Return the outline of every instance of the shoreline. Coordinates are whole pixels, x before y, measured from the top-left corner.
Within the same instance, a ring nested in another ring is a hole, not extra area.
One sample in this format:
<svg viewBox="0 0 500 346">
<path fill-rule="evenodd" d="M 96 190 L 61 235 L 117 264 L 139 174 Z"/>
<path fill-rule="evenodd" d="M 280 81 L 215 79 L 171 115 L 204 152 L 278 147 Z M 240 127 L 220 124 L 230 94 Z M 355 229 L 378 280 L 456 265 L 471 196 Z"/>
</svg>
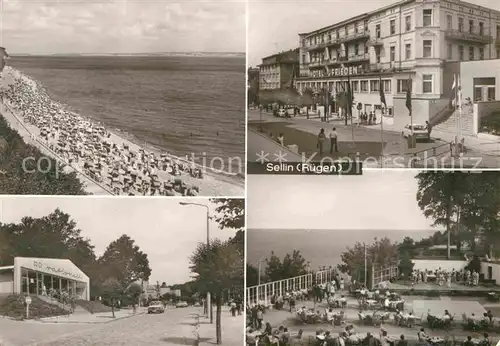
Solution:
<svg viewBox="0 0 500 346">
<path fill-rule="evenodd" d="M 111 142 L 117 145 L 126 146 L 137 151 L 143 150 L 150 153 L 167 157 L 172 160 L 193 168 L 200 169 L 204 174 L 203 178 L 199 179 L 184 175 L 182 178 L 190 185 L 199 187 L 199 194 L 196 196 L 243 196 L 245 183 L 244 176 L 206 167 L 182 157 L 174 155 L 153 146 L 146 142 L 141 145 L 136 142 L 140 142 L 131 134 L 123 133 L 117 129 L 108 129 L 106 126 L 105 130 L 109 133 Z M 69 162 L 50 149 L 49 143 L 43 143 L 40 136 L 41 128 L 26 122 L 16 109 L 5 100 L 0 100 L 0 104 L 7 114 L 3 116 L 11 127 L 17 131 L 21 129 L 23 133 L 19 133 L 25 142 L 34 145 L 40 150 L 55 159 L 62 164 L 77 172 L 78 177 L 85 185 L 85 190 L 90 193 L 103 194 L 97 190 L 104 190 L 106 194 L 114 194 L 111 187 L 103 186 L 104 185 L 92 178 Z M 8 74 L 13 80 L 20 79 L 34 86 L 37 91 L 44 90 L 43 84 L 20 71 L 7 66 L 3 73 L 2 81 L 0 83 L 0 88 L 5 88 L 9 84 L 4 82 Z M 57 102 L 63 110 L 96 126 L 98 125 L 104 127 L 103 124 L 83 115 L 71 111 L 68 105 Z M 96 185 L 101 187 L 96 189 Z"/>
</svg>

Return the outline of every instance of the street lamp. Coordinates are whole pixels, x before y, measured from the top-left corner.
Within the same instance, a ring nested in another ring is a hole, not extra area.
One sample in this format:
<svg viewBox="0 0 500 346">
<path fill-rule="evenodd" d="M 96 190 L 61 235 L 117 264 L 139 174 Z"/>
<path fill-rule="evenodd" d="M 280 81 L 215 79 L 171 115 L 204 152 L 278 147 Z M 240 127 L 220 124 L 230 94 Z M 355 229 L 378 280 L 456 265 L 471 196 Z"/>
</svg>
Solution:
<svg viewBox="0 0 500 346">
<path fill-rule="evenodd" d="M 187 202 L 179 202 L 180 205 L 185 206 L 196 206 L 206 208 L 206 238 L 207 250 L 210 251 L 209 247 L 210 245 L 209 220 L 210 222 L 210 210 L 208 206 L 204 204 L 195 203 Z M 210 292 L 207 292 L 207 307 L 210 311 L 209 316 L 210 314 L 210 322 L 212 325 L 213 321 L 213 312 Z"/>
<path fill-rule="evenodd" d="M 263 259 L 259 259 L 258 268 L 258 285 L 262 284 L 261 283 L 261 265 L 264 260 Z"/>
</svg>

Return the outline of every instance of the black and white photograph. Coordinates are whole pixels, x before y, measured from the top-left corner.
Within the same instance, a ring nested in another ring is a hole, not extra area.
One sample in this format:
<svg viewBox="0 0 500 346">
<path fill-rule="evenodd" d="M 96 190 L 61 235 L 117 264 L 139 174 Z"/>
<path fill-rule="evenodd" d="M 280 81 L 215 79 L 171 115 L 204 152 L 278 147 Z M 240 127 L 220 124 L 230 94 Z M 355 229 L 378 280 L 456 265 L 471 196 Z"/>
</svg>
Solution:
<svg viewBox="0 0 500 346">
<path fill-rule="evenodd" d="M 320 0 L 313 3 L 299 1 L 249 2 L 248 15 L 248 162 L 259 162 L 313 160 L 350 160 L 363 162 L 366 168 L 500 168 L 500 148 L 497 124 L 500 111 L 500 2 L 490 0 L 367 0 L 354 2 Z"/>
<path fill-rule="evenodd" d="M 234 1 L 106 0 L 91 1 L 65 0 L 30 1 L 22 0 L 2 0 L 0 6 L 0 194 L 47 195 L 203 196 L 244 196 L 245 154 L 245 65 L 246 3 Z"/>
<path fill-rule="evenodd" d="M 0 346 L 113 345 L 242 345 L 244 341 L 244 199 L 166 198 L 89 197 L 85 198 L 66 197 L 4 196 L 0 198 Z"/>
<path fill-rule="evenodd" d="M 414 170 L 366 171 L 363 176 L 322 177 L 288 176 L 249 176 L 250 189 L 248 195 L 246 297 L 246 344 L 313 345 L 442 345 L 496 345 L 500 340 L 500 272 L 499 257 L 500 235 L 498 229 L 500 206 L 500 172 L 431 172 Z"/>
</svg>

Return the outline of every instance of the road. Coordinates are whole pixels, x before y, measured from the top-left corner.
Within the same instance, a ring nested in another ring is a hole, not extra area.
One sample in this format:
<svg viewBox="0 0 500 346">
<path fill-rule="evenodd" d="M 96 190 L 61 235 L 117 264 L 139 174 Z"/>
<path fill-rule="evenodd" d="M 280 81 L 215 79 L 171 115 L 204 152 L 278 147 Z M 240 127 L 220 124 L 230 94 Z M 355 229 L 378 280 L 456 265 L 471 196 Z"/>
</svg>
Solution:
<svg viewBox="0 0 500 346">
<path fill-rule="evenodd" d="M 382 150 L 382 134 L 379 128 L 357 127 L 352 128 L 339 121 L 325 123 L 318 120 L 309 120 L 302 117 L 287 119 L 276 118 L 269 114 L 259 115 L 258 111 L 249 111 L 248 116 L 250 127 L 274 138 L 280 133 L 284 135 L 285 144 L 297 144 L 300 153 L 305 153 L 307 158 L 314 156 L 315 161 L 327 157 L 335 159 L 350 158 L 365 161 L 365 167 L 380 167 L 380 157 Z M 418 142 L 415 149 L 407 149 L 407 140 L 402 137 L 400 132 L 386 130 L 383 134 L 383 150 L 384 156 L 383 167 L 394 168 L 410 168 L 415 155 L 422 159 L 419 163 L 429 168 L 449 166 L 449 147 L 444 140 L 435 138 L 430 142 Z M 329 148 L 325 148 L 326 152 L 321 155 L 317 154 L 317 135 L 320 129 L 324 128 L 327 134 L 335 126 L 338 136 L 338 153 L 329 154 Z M 248 137 L 248 161 L 256 157 L 256 153 L 266 150 L 257 137 Z M 467 155 L 471 158 L 483 158 L 483 167 L 487 167 L 491 162 L 478 152 L 471 150 Z M 463 161 L 464 166 L 471 166 L 475 164 Z"/>
<path fill-rule="evenodd" d="M 195 315 L 202 313 L 202 308 L 191 307 L 180 309 L 171 308 L 166 310 L 164 314 L 149 315 L 145 314 L 135 316 L 108 323 L 98 324 L 59 324 L 27 322 L 18 322 L 4 319 L 0 319 L 0 338 L 6 346 L 65 346 L 70 345 L 74 346 L 87 345 L 111 346 L 130 345 L 193 345 L 195 338 Z M 216 334 L 210 329 L 204 328 L 203 324 L 207 323 L 203 317 L 200 322 L 202 325 L 199 333 L 201 341 L 211 340 Z M 228 311 L 223 312 L 225 318 L 230 318 Z M 243 334 L 240 328 L 238 334 Z M 241 335 L 241 344 L 244 337 Z M 222 324 L 224 332 L 224 319 Z"/>
</svg>

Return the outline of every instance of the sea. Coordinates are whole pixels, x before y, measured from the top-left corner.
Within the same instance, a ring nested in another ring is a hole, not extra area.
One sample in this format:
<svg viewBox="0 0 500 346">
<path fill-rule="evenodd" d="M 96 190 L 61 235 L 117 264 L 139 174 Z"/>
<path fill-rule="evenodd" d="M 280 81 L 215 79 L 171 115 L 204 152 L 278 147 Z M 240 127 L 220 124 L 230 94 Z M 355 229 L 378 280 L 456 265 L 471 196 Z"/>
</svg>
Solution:
<svg viewBox="0 0 500 346">
<path fill-rule="evenodd" d="M 257 267 L 259 261 L 270 257 L 272 251 L 282 260 L 287 253 L 293 254 L 293 250 L 299 250 L 301 254 L 310 264 L 310 269 L 316 269 L 323 266 L 330 266 L 335 267 L 341 263 L 341 254 L 349 248 L 354 246 L 356 242 L 371 244 L 375 238 L 381 239 L 386 237 L 395 242 L 400 242 L 407 236 L 412 238 L 416 241 L 420 240 L 433 234 L 437 230 L 309 230 L 303 229 L 299 230 L 283 229 L 285 230 L 273 229 L 249 229 L 247 232 L 247 262 Z"/>
<path fill-rule="evenodd" d="M 51 97 L 56 101 L 68 105 L 70 110 L 95 121 L 140 145 L 157 149 L 179 156 L 205 157 L 208 165 L 212 160 L 214 168 L 234 173 L 244 170 L 245 132 L 245 57 L 187 56 L 80 56 L 14 56 L 8 61 L 10 65 L 42 83 Z"/>
</svg>

